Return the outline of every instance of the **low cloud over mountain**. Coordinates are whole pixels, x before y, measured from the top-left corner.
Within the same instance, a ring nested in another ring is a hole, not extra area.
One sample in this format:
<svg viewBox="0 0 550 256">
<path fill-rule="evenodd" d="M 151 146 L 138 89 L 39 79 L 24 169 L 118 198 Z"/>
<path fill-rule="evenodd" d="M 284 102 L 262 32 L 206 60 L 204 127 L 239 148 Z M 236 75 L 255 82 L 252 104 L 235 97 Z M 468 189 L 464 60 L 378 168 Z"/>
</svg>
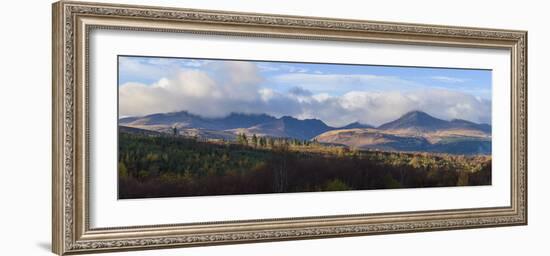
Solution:
<svg viewBox="0 0 550 256">
<path fill-rule="evenodd" d="M 316 140 L 322 143 L 337 144 L 359 149 L 371 149 L 397 151 L 418 151 L 439 152 L 463 154 L 491 154 L 491 126 L 486 124 L 479 124 L 464 120 L 455 120 L 448 121 L 436 118 L 426 113 L 419 111 L 408 112 L 397 119 L 381 125 L 376 128 L 367 124 L 355 122 L 342 127 L 332 127 L 317 119 L 307 119 L 303 120 L 287 116 L 279 118 L 264 114 L 249 114 L 233 113 L 227 116 L 219 118 L 208 118 L 181 111 L 181 112 L 153 114 L 148 116 L 123 118 L 119 120 L 120 127 L 128 127 L 170 134 L 175 126 L 179 135 L 197 137 L 207 140 L 212 139 L 234 140 L 237 134 L 245 134 L 266 137 L 289 138 L 303 140 Z M 126 128 L 124 131 L 133 131 Z"/>
<path fill-rule="evenodd" d="M 306 73 L 263 76 L 262 71 L 255 62 L 233 61 L 202 62 L 175 68 L 169 68 L 170 72 L 163 72 L 159 70 L 155 74 L 159 76 L 154 82 L 128 81 L 119 86 L 119 104 L 121 116 L 141 116 L 156 113 L 162 113 L 186 110 L 194 114 L 211 118 L 223 117 L 233 113 L 268 114 L 275 117 L 291 116 L 301 119 L 319 119 L 331 126 L 338 127 L 357 122 L 378 125 L 395 119 L 406 112 L 414 110 L 425 111 L 436 117 L 448 120 L 453 119 L 462 119 L 480 123 L 491 123 L 491 101 L 457 90 L 427 86 L 396 77 L 379 75 L 320 74 Z M 133 72 L 137 74 L 146 68 L 134 63 L 129 68 L 121 63 L 122 69 L 127 71 L 126 77 Z M 344 92 L 340 92 L 338 88 L 349 88 Z M 332 87 L 337 91 L 329 91 Z"/>
</svg>

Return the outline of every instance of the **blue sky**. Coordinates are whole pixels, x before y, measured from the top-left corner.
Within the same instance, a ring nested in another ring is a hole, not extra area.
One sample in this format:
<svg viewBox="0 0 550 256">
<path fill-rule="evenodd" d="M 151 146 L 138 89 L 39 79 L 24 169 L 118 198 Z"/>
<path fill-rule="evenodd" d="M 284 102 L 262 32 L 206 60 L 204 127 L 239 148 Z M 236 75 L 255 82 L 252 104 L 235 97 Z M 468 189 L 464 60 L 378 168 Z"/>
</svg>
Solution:
<svg viewBox="0 0 550 256">
<path fill-rule="evenodd" d="M 490 100 L 491 96 L 491 70 L 443 68 L 411 67 L 389 66 L 329 64 L 255 61 L 246 61 L 256 65 L 266 81 L 261 86 L 278 91 L 288 90 L 296 85 L 299 76 L 294 79 L 278 79 L 293 74 L 309 74 L 313 78 L 322 78 L 327 75 L 370 75 L 384 77 L 391 77 L 412 83 L 404 86 L 400 83 L 393 83 L 389 81 L 380 85 L 367 85 L 358 77 L 352 77 L 342 84 L 333 84 L 328 88 L 315 86 L 314 82 L 319 82 L 313 79 L 309 81 L 304 78 L 300 85 L 306 89 L 318 93 L 328 93 L 332 95 L 342 95 L 351 90 L 363 90 L 388 91 L 397 89 L 410 90 L 423 86 L 427 88 L 440 88 L 464 92 Z M 128 60 L 140 63 L 141 65 L 148 66 L 151 70 L 162 69 L 168 72 L 176 67 L 185 68 L 197 68 L 215 75 L 216 70 L 208 67 L 207 63 L 220 61 L 197 59 L 160 58 L 142 57 L 120 57 L 122 62 Z M 154 74 L 129 72 L 120 72 L 119 85 L 129 82 L 135 82 L 150 84 L 157 81 L 160 77 Z"/>
<path fill-rule="evenodd" d="M 119 61 L 119 80 L 120 94 L 125 104 L 120 108 L 125 115 L 142 115 L 157 111 L 170 111 L 189 110 L 207 116 L 220 116 L 232 112 L 253 112 L 260 111 L 277 116 L 290 115 L 300 118 L 316 118 L 337 125 L 353 120 L 375 125 L 399 116 L 400 112 L 408 110 L 421 110 L 444 119 L 458 118 L 487 123 L 491 123 L 491 107 L 492 83 L 490 70 L 384 66 L 303 63 L 257 61 L 233 61 L 177 58 L 137 57 L 120 56 Z M 178 102 L 186 101 L 207 102 L 224 109 L 218 110 L 214 109 L 204 110 L 199 107 Z M 339 118 L 337 113 L 329 114 L 336 109 L 345 113 Z M 322 105 L 328 105 L 334 107 L 330 110 Z M 140 108 L 136 104 L 146 105 Z M 379 110 L 383 113 L 373 114 Z M 174 101 L 172 105 L 166 102 Z M 392 103 L 395 108 L 392 112 Z"/>
</svg>

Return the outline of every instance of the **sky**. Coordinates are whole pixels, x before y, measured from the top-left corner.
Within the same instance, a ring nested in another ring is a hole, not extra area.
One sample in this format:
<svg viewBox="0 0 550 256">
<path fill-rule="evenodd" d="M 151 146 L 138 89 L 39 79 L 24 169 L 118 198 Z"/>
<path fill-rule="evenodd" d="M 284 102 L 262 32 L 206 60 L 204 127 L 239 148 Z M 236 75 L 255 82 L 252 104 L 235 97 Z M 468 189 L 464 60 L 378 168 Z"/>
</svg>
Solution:
<svg viewBox="0 0 550 256">
<path fill-rule="evenodd" d="M 463 119 L 479 123 L 491 123 L 491 107 L 492 83 L 490 70 L 436 68 L 333 64 L 323 63 L 304 63 L 175 58 L 119 56 L 119 117 L 125 117 L 179 111 L 183 110 L 206 117 L 222 117 L 234 113 L 264 113 L 278 117 L 287 115 L 301 119 L 314 118 L 336 127 L 355 122 L 373 125 L 378 125 L 394 120 L 409 111 L 418 110 L 446 120 Z"/>
</svg>

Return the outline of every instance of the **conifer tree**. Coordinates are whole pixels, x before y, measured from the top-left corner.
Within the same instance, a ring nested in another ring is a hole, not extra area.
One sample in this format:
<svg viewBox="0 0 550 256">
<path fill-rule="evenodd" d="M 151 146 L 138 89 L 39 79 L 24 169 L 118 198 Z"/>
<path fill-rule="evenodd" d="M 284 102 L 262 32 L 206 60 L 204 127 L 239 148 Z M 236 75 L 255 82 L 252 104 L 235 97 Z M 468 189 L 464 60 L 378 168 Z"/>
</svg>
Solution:
<svg viewBox="0 0 550 256">
<path fill-rule="evenodd" d="M 253 147 L 257 147 L 258 145 L 258 138 L 255 133 L 254 135 L 253 133 L 252 140 L 252 145 Z"/>
</svg>

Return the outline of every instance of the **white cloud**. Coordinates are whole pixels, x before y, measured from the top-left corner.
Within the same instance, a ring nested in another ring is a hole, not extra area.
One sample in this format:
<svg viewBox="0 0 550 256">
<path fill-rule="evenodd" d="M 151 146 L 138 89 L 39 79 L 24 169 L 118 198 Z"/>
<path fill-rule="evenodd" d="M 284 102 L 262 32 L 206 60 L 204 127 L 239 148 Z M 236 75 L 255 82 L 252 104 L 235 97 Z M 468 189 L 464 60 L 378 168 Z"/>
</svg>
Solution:
<svg viewBox="0 0 550 256">
<path fill-rule="evenodd" d="M 331 85 L 339 83 L 356 83 L 376 80 L 379 79 L 389 79 L 389 77 L 378 76 L 374 75 L 364 74 L 359 75 L 347 74 L 308 74 L 295 73 L 291 74 L 285 74 L 279 76 L 275 79 L 282 82 L 304 84 L 302 83 L 313 84 L 327 84 Z"/>
<path fill-rule="evenodd" d="M 208 73 L 200 70 L 183 69 L 170 77 L 161 79 L 156 83 L 149 85 L 137 83 L 128 83 L 121 85 L 119 89 L 120 109 L 120 115 L 144 115 L 153 113 L 185 110 L 207 116 L 222 116 L 232 111 L 250 112 L 246 110 L 257 101 L 261 101 L 258 85 L 261 81 L 253 64 L 242 62 L 225 62 L 224 64 L 211 67 L 220 75 L 214 77 Z"/>
<path fill-rule="evenodd" d="M 314 92 L 329 92 L 337 94 L 341 94 L 353 90 L 386 91 L 396 90 L 399 91 L 407 91 L 417 89 L 424 86 L 420 84 L 393 76 L 385 76 L 366 74 L 327 74 L 305 73 L 292 73 L 277 76 L 273 78 L 275 82 L 292 86 L 300 86 L 305 87 Z"/>
<path fill-rule="evenodd" d="M 146 77 L 162 77 L 167 74 L 166 70 L 157 66 L 147 64 L 142 62 L 137 58 L 119 57 L 119 73 L 127 75 L 136 76 L 137 78 Z"/>
<path fill-rule="evenodd" d="M 491 102 L 477 98 L 468 94 L 442 89 L 433 89 L 431 90 L 419 90 L 407 92 L 399 92 L 395 91 L 385 92 L 369 92 L 355 91 L 349 92 L 338 98 L 340 104 L 349 117 L 348 122 L 353 118 L 362 122 L 377 125 L 399 118 L 403 114 L 409 111 L 416 110 L 424 111 L 436 117 L 448 120 L 457 118 L 464 119 L 476 122 L 491 123 Z"/>
<path fill-rule="evenodd" d="M 119 58 L 119 64 L 120 74 L 124 74 L 124 79 L 132 79 L 132 81 L 150 80 L 152 78 L 162 78 L 171 77 L 182 71 L 199 68 L 207 65 L 213 61 L 208 60 L 192 59 L 180 60 L 182 59 L 169 58 L 125 57 L 123 56 Z"/>
<path fill-rule="evenodd" d="M 149 82 L 151 78 L 160 78 L 173 76 L 175 73 L 183 71 L 182 69 L 178 64 L 177 60 L 168 58 L 152 58 L 148 59 L 133 57 L 119 57 L 119 73 L 124 75 L 126 78 L 130 77 L 134 80 L 140 81 L 143 80 L 149 80 Z"/>
<path fill-rule="evenodd" d="M 130 116 L 186 110 L 193 113 L 209 117 L 217 117 L 224 116 L 232 112 L 255 113 L 265 113 L 276 116 L 290 115 L 299 118 L 317 118 L 333 126 L 341 126 L 356 121 L 376 125 L 393 120 L 410 110 L 420 110 L 447 120 L 457 118 L 478 122 L 491 123 L 491 102 L 470 94 L 442 89 L 431 89 L 394 77 L 366 75 L 334 75 L 292 74 L 286 75 L 287 82 L 296 84 L 284 93 L 273 89 L 262 87 L 263 80 L 258 67 L 250 62 L 229 61 L 208 63 L 210 72 L 197 69 L 183 69 L 152 84 L 126 83 L 119 87 L 120 116 Z M 330 94 L 322 90 L 314 91 L 308 85 L 307 90 L 298 85 L 304 81 L 304 76 L 319 89 L 334 87 L 340 83 L 353 81 L 363 85 L 356 88 L 347 88 L 342 94 Z M 364 90 L 365 85 L 393 86 L 380 91 Z"/>
<path fill-rule="evenodd" d="M 278 71 L 281 69 L 272 65 L 262 63 L 260 63 L 256 65 L 260 70 L 264 72 L 269 72 Z"/>
<path fill-rule="evenodd" d="M 208 64 L 210 62 L 206 60 L 191 60 L 183 62 L 183 65 L 189 67 L 200 67 Z"/>
<path fill-rule="evenodd" d="M 295 86 L 296 87 L 292 87 L 289 91 L 288 90 L 289 94 L 297 96 L 311 96 L 312 94 L 312 92 L 301 87 Z"/>
<path fill-rule="evenodd" d="M 453 77 L 443 76 L 432 76 L 431 79 L 441 82 L 448 83 L 463 83 L 469 80 L 466 79 Z"/>
<path fill-rule="evenodd" d="M 309 72 L 309 70 L 305 68 L 301 67 L 299 67 L 291 65 L 280 65 L 280 68 L 285 71 L 292 73 L 304 73 Z"/>
</svg>

